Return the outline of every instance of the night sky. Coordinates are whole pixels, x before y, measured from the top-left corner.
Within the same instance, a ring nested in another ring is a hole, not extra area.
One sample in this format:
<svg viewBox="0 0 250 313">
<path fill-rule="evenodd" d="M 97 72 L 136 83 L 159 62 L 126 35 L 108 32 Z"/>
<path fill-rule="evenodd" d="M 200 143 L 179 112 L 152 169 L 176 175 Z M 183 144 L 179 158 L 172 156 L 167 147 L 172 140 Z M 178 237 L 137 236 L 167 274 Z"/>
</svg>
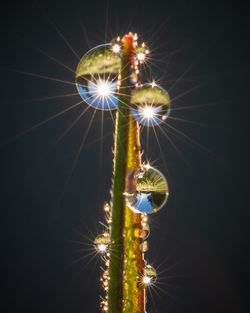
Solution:
<svg viewBox="0 0 250 313">
<path fill-rule="evenodd" d="M 148 313 L 198 313 L 247 312 L 249 304 L 249 215 L 248 211 L 249 193 L 249 144 L 248 135 L 249 113 L 249 31 L 247 8 L 242 3 L 190 1 L 48 1 L 41 1 L 8 1 L 1 9 L 1 132 L 0 152 L 1 180 L 1 293 L 0 311 L 6 313 L 90 313 L 99 312 L 99 296 L 101 292 L 99 280 L 100 260 L 91 256 L 91 241 L 103 229 L 99 222 L 103 220 L 103 202 L 110 199 L 112 168 L 113 123 L 110 114 L 97 112 L 91 125 L 89 124 L 94 111 L 90 109 L 65 135 L 67 130 L 83 111 L 86 103 L 67 110 L 80 100 L 74 84 L 74 71 L 78 63 L 77 55 L 81 56 L 91 48 L 131 31 L 138 33 L 140 39 L 148 44 L 151 51 L 150 68 L 144 70 L 143 81 L 155 79 L 168 91 L 172 99 L 172 111 L 163 132 L 156 128 L 157 139 L 153 130 L 142 132 L 143 160 L 149 159 L 168 178 L 170 195 L 167 205 L 152 218 L 147 259 L 159 271 L 159 279 L 148 298 Z M 75 159 L 82 144 L 78 160 Z M 44 77 L 54 77 L 56 81 Z"/>
</svg>

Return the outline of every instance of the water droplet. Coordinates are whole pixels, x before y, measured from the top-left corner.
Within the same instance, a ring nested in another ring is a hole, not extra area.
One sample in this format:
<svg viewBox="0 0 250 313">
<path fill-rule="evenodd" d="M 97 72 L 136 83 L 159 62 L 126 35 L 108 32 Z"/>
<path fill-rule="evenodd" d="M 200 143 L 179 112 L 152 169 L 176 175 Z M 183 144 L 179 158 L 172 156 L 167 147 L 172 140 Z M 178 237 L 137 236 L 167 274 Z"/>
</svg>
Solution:
<svg viewBox="0 0 250 313">
<path fill-rule="evenodd" d="M 141 64 L 145 62 L 148 54 L 149 54 L 149 51 L 148 46 L 147 48 L 144 42 L 142 45 L 137 47 L 135 50 L 136 55 L 136 59 L 140 64 L 141 62 Z"/>
<path fill-rule="evenodd" d="M 136 193 L 125 193 L 126 198 L 128 207 L 137 213 L 154 213 L 160 210 L 166 202 L 168 197 L 168 190 L 169 192 L 168 184 L 165 178 L 161 172 L 152 167 L 148 166 L 142 166 L 136 173 Z"/>
<path fill-rule="evenodd" d="M 157 277 L 157 273 L 155 269 L 150 265 L 146 265 L 143 270 L 142 281 L 143 285 L 146 286 L 152 285 L 156 281 Z"/>
<path fill-rule="evenodd" d="M 78 91 L 83 100 L 96 109 L 105 110 L 112 110 L 116 108 L 118 104 L 117 87 L 118 89 L 118 75 L 121 64 L 121 60 L 119 56 L 112 51 L 112 44 L 105 44 L 93 48 L 82 57 L 76 70 L 76 83 Z"/>
<path fill-rule="evenodd" d="M 104 300 L 103 302 L 102 300 L 100 306 L 103 312 L 107 312 L 108 310 L 108 302 Z"/>
<path fill-rule="evenodd" d="M 144 240 L 149 236 L 150 230 L 148 223 L 142 223 L 140 229 L 139 227 L 134 229 L 134 234 L 135 238 L 140 238 Z"/>
<path fill-rule="evenodd" d="M 109 233 L 105 233 L 99 235 L 95 238 L 94 243 L 96 249 L 98 253 L 102 254 L 106 253 L 110 244 L 110 237 Z"/>
<path fill-rule="evenodd" d="M 106 270 L 102 273 L 104 274 L 102 275 L 104 280 L 110 279 L 109 278 L 109 274 L 108 270 Z"/>
<path fill-rule="evenodd" d="M 131 112 L 134 117 L 141 125 L 146 126 L 154 126 L 159 125 L 165 121 L 169 114 L 170 108 L 170 98 L 167 92 L 161 87 L 155 84 L 154 85 L 150 84 L 146 84 L 136 88 L 132 92 L 131 99 L 131 103 L 132 107 Z"/>
<path fill-rule="evenodd" d="M 140 245 L 140 251 L 144 253 L 148 251 L 149 247 L 148 246 L 148 242 L 147 241 L 143 241 Z"/>
<path fill-rule="evenodd" d="M 144 223 L 148 222 L 148 217 L 146 213 L 142 214 L 141 218 L 141 222 Z"/>
<path fill-rule="evenodd" d="M 110 204 L 107 202 L 105 202 L 103 207 L 105 212 L 110 212 Z"/>
<path fill-rule="evenodd" d="M 144 231 L 145 235 L 143 239 L 144 239 L 145 241 L 146 237 L 147 239 L 150 233 L 150 228 L 148 223 L 144 222 L 142 224 L 142 230 Z"/>
</svg>

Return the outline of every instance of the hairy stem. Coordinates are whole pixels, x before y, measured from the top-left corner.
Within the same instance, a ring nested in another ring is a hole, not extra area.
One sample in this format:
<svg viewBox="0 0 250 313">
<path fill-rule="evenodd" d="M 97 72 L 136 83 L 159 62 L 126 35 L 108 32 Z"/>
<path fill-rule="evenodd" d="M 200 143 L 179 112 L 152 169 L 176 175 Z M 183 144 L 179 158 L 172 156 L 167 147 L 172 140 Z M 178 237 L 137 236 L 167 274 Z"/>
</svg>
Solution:
<svg viewBox="0 0 250 313">
<path fill-rule="evenodd" d="M 145 310 L 145 290 L 139 282 L 139 278 L 141 275 L 145 264 L 143 251 L 141 251 L 142 239 L 136 235 L 141 227 L 141 214 L 135 213 L 127 207 L 125 208 L 124 247 L 124 300 L 123 313 L 143 313 Z M 141 163 L 140 142 L 140 136 L 138 123 L 130 115 L 129 122 L 128 138 L 127 161 L 127 172 L 134 176 L 136 170 L 140 167 Z"/>
<path fill-rule="evenodd" d="M 111 248 L 110 253 L 109 276 L 108 303 L 109 313 L 122 313 L 123 297 L 123 261 L 124 257 L 123 242 L 124 212 L 125 207 L 123 194 L 125 189 L 125 184 L 127 160 L 128 119 L 129 115 L 130 92 L 131 92 L 130 80 L 131 72 L 131 54 L 133 50 L 133 40 L 128 36 L 123 37 L 123 52 L 121 64 L 121 91 L 122 95 L 120 95 L 118 109 L 116 115 L 115 138 L 114 153 L 112 197 L 112 208 L 111 215 L 112 219 L 111 228 Z"/>
</svg>

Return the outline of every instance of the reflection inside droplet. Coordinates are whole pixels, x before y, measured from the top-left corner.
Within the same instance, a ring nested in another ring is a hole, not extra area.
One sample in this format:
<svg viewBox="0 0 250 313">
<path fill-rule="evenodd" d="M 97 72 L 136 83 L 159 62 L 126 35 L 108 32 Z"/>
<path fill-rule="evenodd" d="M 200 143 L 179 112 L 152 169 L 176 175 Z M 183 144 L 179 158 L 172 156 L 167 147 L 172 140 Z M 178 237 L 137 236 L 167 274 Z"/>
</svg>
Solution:
<svg viewBox="0 0 250 313">
<path fill-rule="evenodd" d="M 118 97 L 116 93 L 117 91 L 117 81 L 113 81 L 104 77 L 100 78 L 91 77 L 91 80 L 87 80 L 83 83 L 78 83 L 77 86 L 79 92 L 83 99 L 90 105 L 98 109 L 105 110 L 112 110 L 116 108 L 118 104 Z"/>
<path fill-rule="evenodd" d="M 138 213 L 148 213 L 148 214 L 156 212 L 161 209 L 166 202 L 168 197 L 168 184 L 165 178 L 162 173 L 155 169 L 147 165 L 142 167 L 136 174 L 136 193 L 130 194 L 132 193 L 125 193 L 126 200 L 129 208 Z"/>
</svg>

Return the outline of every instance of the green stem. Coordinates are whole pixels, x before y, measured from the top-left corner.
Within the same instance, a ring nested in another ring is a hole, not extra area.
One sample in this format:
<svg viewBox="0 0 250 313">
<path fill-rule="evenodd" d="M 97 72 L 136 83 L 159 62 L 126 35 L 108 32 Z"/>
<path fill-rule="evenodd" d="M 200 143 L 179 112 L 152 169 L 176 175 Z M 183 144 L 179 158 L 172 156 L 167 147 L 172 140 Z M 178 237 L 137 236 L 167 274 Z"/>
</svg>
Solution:
<svg viewBox="0 0 250 313">
<path fill-rule="evenodd" d="M 122 94 L 119 98 L 119 103 L 116 115 L 115 143 L 114 148 L 114 164 L 112 194 L 112 206 L 111 241 L 110 257 L 109 272 L 109 278 L 108 303 L 109 313 L 118 313 L 122 312 L 123 286 L 123 259 L 124 255 L 123 246 L 124 207 L 125 208 L 123 192 L 124 193 L 125 188 L 126 169 L 127 159 L 127 149 L 128 127 L 129 108 L 131 87 L 130 84 L 131 68 L 130 55 L 127 50 L 124 49 L 121 64 L 121 92 Z"/>
</svg>

